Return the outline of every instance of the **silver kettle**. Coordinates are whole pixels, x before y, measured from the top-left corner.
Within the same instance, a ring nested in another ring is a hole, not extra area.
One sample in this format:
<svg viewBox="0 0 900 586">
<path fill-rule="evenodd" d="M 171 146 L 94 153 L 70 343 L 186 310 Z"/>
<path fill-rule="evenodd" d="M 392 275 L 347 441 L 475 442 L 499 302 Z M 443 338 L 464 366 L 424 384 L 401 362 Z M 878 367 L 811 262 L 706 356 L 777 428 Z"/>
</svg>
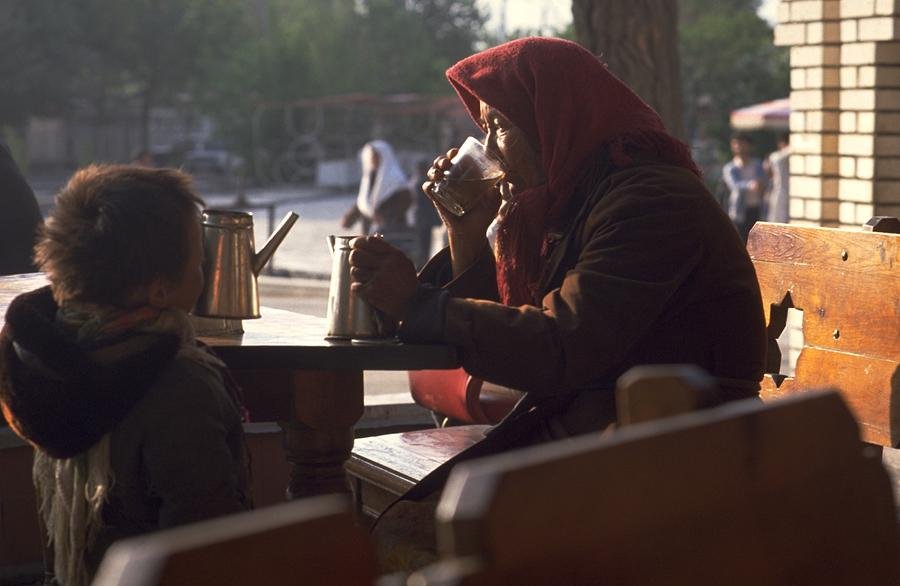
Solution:
<svg viewBox="0 0 900 586">
<path fill-rule="evenodd" d="M 350 241 L 358 236 L 338 236 L 330 235 L 328 239 L 332 254 L 332 267 L 326 318 L 328 329 L 327 337 L 337 339 L 381 339 L 394 337 L 398 324 L 351 291 L 351 283 L 349 257 L 351 250 Z"/>
<path fill-rule="evenodd" d="M 298 218 L 294 211 L 287 214 L 259 252 L 255 252 L 252 214 L 247 212 L 208 209 L 202 212 L 203 243 L 205 256 L 203 266 L 205 282 L 203 291 L 193 312 L 196 316 L 244 319 L 260 317 L 258 283 L 257 278 L 261 270 L 270 259 Z"/>
</svg>

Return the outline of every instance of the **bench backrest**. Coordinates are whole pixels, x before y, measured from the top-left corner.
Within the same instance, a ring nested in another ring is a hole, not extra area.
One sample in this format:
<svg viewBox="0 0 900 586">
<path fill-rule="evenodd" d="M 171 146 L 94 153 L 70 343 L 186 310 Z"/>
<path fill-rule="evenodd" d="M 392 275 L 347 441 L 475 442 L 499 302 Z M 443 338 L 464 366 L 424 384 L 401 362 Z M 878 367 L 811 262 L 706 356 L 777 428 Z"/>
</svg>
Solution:
<svg viewBox="0 0 900 586">
<path fill-rule="evenodd" d="M 255 584 L 373 584 L 376 574 L 373 549 L 367 535 L 355 525 L 344 501 L 337 497 L 318 497 L 207 521 L 118 542 L 106 553 L 93 586 L 213 586 Z"/>
<path fill-rule="evenodd" d="M 622 426 L 656 420 L 718 405 L 723 402 L 720 392 L 713 378 L 703 369 L 694 365 L 642 365 L 631 368 L 618 378 L 616 388 L 617 424 Z"/>
<path fill-rule="evenodd" d="M 768 372 L 762 386 L 761 397 L 768 399 L 811 388 L 831 387 L 840 390 L 861 426 L 863 441 L 893 447 L 900 445 L 900 249 L 900 234 L 862 230 L 856 231 L 758 222 L 750 233 L 747 248 L 755 267 L 766 314 L 769 341 Z M 787 311 L 791 307 L 803 310 L 803 344 L 793 377 L 778 375 L 781 356 L 776 341 L 784 328 Z M 899 224 L 883 218 L 874 228 L 891 229 Z"/>
<path fill-rule="evenodd" d="M 766 584 L 811 583 L 897 583 L 898 539 L 890 484 L 878 458 L 863 449 L 853 417 L 837 392 L 809 392 L 770 403 L 751 400 L 625 428 L 609 437 L 587 437 L 532 448 L 459 465 L 452 474 L 437 509 L 439 545 L 443 561 L 422 571 L 411 584 L 709 583 Z"/>
</svg>

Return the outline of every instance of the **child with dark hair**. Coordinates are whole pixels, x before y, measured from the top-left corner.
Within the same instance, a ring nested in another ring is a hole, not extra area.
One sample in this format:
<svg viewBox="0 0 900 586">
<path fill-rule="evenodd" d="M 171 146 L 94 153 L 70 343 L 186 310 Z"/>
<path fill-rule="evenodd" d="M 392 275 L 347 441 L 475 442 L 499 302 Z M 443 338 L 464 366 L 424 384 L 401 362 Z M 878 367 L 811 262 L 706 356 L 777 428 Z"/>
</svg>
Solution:
<svg viewBox="0 0 900 586">
<path fill-rule="evenodd" d="M 36 448 L 33 475 L 52 558 L 47 561 L 57 580 L 66 586 L 88 584 L 109 545 L 119 538 L 248 509 L 248 459 L 243 437 L 241 399 L 222 362 L 207 349 L 197 345 L 188 315 L 203 288 L 201 227 L 198 206 L 201 202 L 186 175 L 178 171 L 127 166 L 92 166 L 78 171 L 57 197 L 54 213 L 42 230 L 34 255 L 51 286 L 21 295 L 10 304 L 0 339 L 0 408 L 14 430 Z"/>
</svg>

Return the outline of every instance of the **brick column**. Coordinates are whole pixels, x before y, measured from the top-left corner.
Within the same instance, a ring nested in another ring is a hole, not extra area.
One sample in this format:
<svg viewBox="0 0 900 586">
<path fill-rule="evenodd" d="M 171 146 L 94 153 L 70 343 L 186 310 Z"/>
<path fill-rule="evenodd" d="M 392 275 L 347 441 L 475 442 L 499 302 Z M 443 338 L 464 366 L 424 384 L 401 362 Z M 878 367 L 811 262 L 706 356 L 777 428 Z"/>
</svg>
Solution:
<svg viewBox="0 0 900 586">
<path fill-rule="evenodd" d="M 792 223 L 815 225 L 837 225 L 839 213 L 839 138 L 841 85 L 840 80 L 841 41 L 840 36 L 840 0 L 788 0 L 779 5 L 779 23 L 775 29 L 775 45 L 790 46 L 791 84 L 791 142 L 790 215 Z"/>
<path fill-rule="evenodd" d="M 840 155 L 839 220 L 841 225 L 858 226 L 874 215 L 900 215 L 900 41 L 900 21 L 897 17 L 898 3 L 894 0 L 841 0 L 841 107 L 839 150 Z"/>
<path fill-rule="evenodd" d="M 779 23 L 775 29 L 775 44 L 791 47 L 791 120 L 792 146 L 790 194 L 791 198 L 790 213 L 792 222 L 816 225 L 857 227 L 874 215 L 900 215 L 900 0 L 783 0 L 779 7 Z"/>
</svg>

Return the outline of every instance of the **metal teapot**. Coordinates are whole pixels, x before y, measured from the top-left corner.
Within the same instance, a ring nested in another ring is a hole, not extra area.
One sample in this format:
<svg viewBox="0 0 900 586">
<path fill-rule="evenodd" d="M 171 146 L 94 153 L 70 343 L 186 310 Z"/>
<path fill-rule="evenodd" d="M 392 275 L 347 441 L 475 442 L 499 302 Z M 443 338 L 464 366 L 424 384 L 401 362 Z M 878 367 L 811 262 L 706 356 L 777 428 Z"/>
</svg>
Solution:
<svg viewBox="0 0 900 586">
<path fill-rule="evenodd" d="M 264 266 L 270 259 L 298 218 L 294 211 L 287 214 L 259 252 L 255 252 L 252 214 L 247 212 L 220 210 L 203 210 L 202 215 L 203 241 L 205 257 L 203 265 L 205 282 L 204 289 L 193 312 L 197 316 L 239 319 L 260 318 L 259 297 L 257 277 Z"/>
<path fill-rule="evenodd" d="M 349 257 L 351 250 L 350 241 L 358 236 L 338 236 L 330 235 L 328 240 L 332 254 L 332 268 L 326 316 L 328 331 L 327 337 L 337 339 L 381 339 L 390 338 L 395 335 L 397 328 L 396 323 L 351 291 L 351 283 Z"/>
</svg>

